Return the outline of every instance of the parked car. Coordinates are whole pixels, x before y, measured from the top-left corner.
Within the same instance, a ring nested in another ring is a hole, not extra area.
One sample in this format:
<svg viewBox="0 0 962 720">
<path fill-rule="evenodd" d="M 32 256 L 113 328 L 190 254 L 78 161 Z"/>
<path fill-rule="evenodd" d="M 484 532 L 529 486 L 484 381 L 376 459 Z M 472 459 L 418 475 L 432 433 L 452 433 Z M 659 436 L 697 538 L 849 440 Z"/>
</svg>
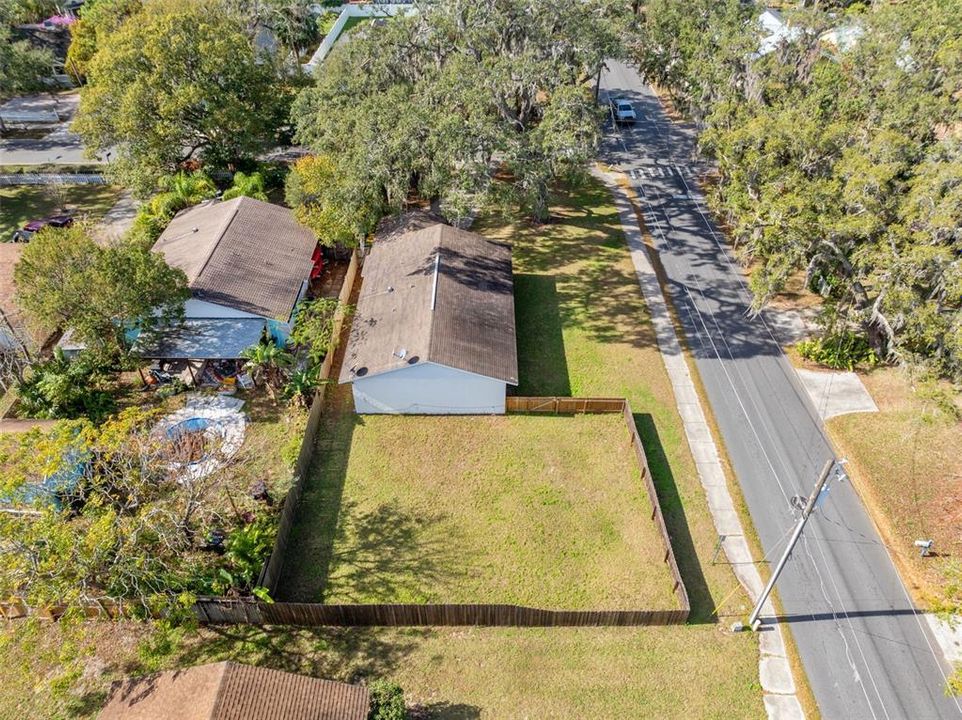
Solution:
<svg viewBox="0 0 962 720">
<path fill-rule="evenodd" d="M 69 214 L 61 214 L 52 216 L 39 220 L 34 220 L 27 223 L 20 229 L 14 232 L 12 239 L 13 242 L 28 242 L 35 233 L 46 227 L 52 227 L 61 228 L 71 226 L 74 222 L 75 218 Z"/>
<path fill-rule="evenodd" d="M 615 122 L 619 124 L 632 123 L 636 122 L 637 116 L 631 102 L 623 98 L 616 98 L 611 101 L 612 113 Z"/>
</svg>

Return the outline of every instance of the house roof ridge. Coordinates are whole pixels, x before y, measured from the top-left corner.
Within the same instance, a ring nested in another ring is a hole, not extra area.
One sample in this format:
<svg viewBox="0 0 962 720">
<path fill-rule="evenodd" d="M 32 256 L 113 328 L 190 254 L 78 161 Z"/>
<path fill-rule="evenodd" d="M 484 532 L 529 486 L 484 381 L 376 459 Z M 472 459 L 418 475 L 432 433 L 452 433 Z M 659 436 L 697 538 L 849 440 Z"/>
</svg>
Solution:
<svg viewBox="0 0 962 720">
<path fill-rule="evenodd" d="M 440 298 L 438 294 L 440 290 L 439 283 L 440 266 L 438 264 L 433 282 L 434 288 L 434 299 L 432 304 L 428 326 L 428 341 L 427 356 L 426 360 L 433 362 L 433 358 L 435 354 L 435 330 L 439 313 L 435 311 Z M 434 232 L 436 236 L 434 250 L 436 258 L 440 258 L 442 248 L 445 229 L 450 226 L 440 222 L 425 228 Z"/>
<path fill-rule="evenodd" d="M 242 196 L 226 202 L 235 204 L 218 230 L 210 250 L 204 260 L 193 281 L 194 282 L 198 281 L 202 276 L 207 267 L 220 245 L 230 226 L 238 214 L 241 203 L 245 198 Z"/>
</svg>

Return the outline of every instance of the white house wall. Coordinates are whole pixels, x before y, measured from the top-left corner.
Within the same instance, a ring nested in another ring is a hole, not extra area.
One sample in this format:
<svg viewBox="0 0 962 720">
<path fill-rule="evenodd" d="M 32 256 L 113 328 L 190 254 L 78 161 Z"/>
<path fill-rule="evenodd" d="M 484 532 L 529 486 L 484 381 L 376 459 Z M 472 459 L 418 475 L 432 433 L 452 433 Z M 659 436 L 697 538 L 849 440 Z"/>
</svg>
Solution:
<svg viewBox="0 0 962 720">
<path fill-rule="evenodd" d="M 422 363 L 371 377 L 354 379 L 353 386 L 355 412 L 362 414 L 503 414 L 505 410 L 505 395 L 506 385 L 503 381 L 492 379 L 431 363 Z"/>
<path fill-rule="evenodd" d="M 191 298 L 186 301 L 184 308 L 186 318 L 259 318 L 261 316 L 226 306 L 205 301 L 195 298 Z"/>
</svg>

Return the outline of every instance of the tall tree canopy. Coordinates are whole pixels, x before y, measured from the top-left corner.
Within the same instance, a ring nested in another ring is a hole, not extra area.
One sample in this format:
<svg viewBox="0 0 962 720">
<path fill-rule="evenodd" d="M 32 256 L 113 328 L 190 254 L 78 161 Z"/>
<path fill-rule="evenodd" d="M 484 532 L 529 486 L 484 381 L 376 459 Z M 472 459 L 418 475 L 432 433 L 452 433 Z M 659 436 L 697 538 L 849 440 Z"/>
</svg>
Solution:
<svg viewBox="0 0 962 720">
<path fill-rule="evenodd" d="M 24 20 L 25 9 L 7 0 L 0 0 L 0 100 L 22 93 L 42 89 L 44 80 L 50 76 L 53 68 L 54 58 L 50 50 L 33 46 L 29 41 L 15 38 L 11 25 Z"/>
<path fill-rule="evenodd" d="M 100 43 L 87 68 L 88 84 L 82 89 L 80 106 L 74 126 L 89 147 L 100 152 L 113 151 L 110 174 L 143 195 L 151 190 L 157 177 L 170 174 L 189 161 L 199 161 L 210 167 L 222 167 L 251 157 L 275 142 L 278 128 L 284 124 L 292 88 L 271 57 L 255 50 L 244 19 L 220 0 L 154 0 L 127 18 Z"/>
<path fill-rule="evenodd" d="M 71 39 L 66 60 L 66 70 L 74 76 L 86 77 L 88 64 L 101 44 L 132 14 L 140 10 L 142 6 L 141 0 L 88 0 L 83 6 L 79 20 L 71 28 Z"/>
<path fill-rule="evenodd" d="M 761 30 L 736 2 L 653 0 L 646 5 L 637 44 L 642 67 L 703 125 L 702 145 L 717 161 L 720 178 L 711 201 L 732 229 L 734 241 L 745 259 L 755 262 L 751 284 L 760 306 L 799 272 L 805 272 L 812 288 L 826 296 L 823 317 L 830 331 L 863 331 L 883 357 L 924 362 L 943 374 L 962 379 L 962 29 L 960 1 L 909 0 L 903 3 L 855 6 L 842 16 L 816 6 L 785 14 L 796 33 L 767 55 L 757 53 Z M 851 42 L 840 45 L 827 31 L 841 28 L 850 31 Z"/>
<path fill-rule="evenodd" d="M 93 349 L 109 356 L 127 351 L 127 330 L 135 328 L 147 333 L 181 317 L 184 303 L 189 296 L 186 279 L 182 271 L 169 267 L 160 254 L 151 252 L 138 243 L 128 242 L 103 248 L 92 239 L 86 226 L 77 224 L 66 229 L 46 229 L 37 234 L 25 248 L 14 272 L 19 302 L 26 313 L 42 325 L 74 330 L 80 339 Z"/>
<path fill-rule="evenodd" d="M 375 214 L 401 210 L 413 193 L 423 199 L 440 199 L 444 212 L 455 218 L 494 198 L 496 190 L 527 208 L 538 219 L 546 216 L 548 187 L 553 181 L 581 172 L 594 156 L 599 138 L 600 116 L 593 97 L 594 81 L 605 58 L 614 51 L 616 43 L 608 0 L 562 3 L 545 0 L 450 0 L 422 3 L 416 15 L 395 17 L 382 26 L 354 32 L 350 42 L 336 47 L 319 74 L 316 86 L 301 93 L 292 112 L 299 140 L 334 162 L 335 201 L 344 207 L 376 208 Z M 505 182 L 492 181 L 499 170 Z"/>
</svg>

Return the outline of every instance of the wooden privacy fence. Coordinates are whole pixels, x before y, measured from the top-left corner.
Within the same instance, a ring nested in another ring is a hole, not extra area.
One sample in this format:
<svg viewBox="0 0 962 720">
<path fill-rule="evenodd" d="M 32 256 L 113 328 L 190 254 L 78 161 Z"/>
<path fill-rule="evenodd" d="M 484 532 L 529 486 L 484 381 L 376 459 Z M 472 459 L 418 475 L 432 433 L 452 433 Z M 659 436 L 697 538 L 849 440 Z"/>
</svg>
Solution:
<svg viewBox="0 0 962 720">
<path fill-rule="evenodd" d="M 584 398 L 562 397 L 523 397 L 507 396 L 506 401 L 506 411 L 510 413 L 537 413 L 570 414 L 584 413 L 589 414 L 612 413 L 620 413 L 627 404 L 626 400 L 619 398 Z"/>
<path fill-rule="evenodd" d="M 628 626 L 685 624 L 690 612 L 690 602 L 676 562 L 645 454 L 629 403 L 621 398 L 518 397 L 507 397 L 508 412 L 569 414 L 578 413 L 621 413 L 628 432 L 628 442 L 633 446 L 641 478 L 653 509 L 650 520 L 656 523 L 664 546 L 664 561 L 669 567 L 678 608 L 657 610 L 628 609 L 620 610 L 584 610 L 544 609 L 504 604 L 375 604 L 265 603 L 252 598 L 234 599 L 211 597 L 199 598 L 195 607 L 199 620 L 209 623 L 237 623 L 315 626 L 568 626 Z M 284 554 L 295 502 L 300 496 L 300 479 L 286 501 L 276 547 L 269 566 Z M 278 569 L 265 571 L 265 579 L 276 583 Z M 274 588 L 264 581 L 264 587 Z"/>
<path fill-rule="evenodd" d="M 577 626 L 627 626 L 684 624 L 690 611 L 686 608 L 667 610 L 554 610 L 502 604 L 396 604 L 328 605 L 316 603 L 266 603 L 248 599 L 200 598 L 195 606 L 200 621 L 215 624 L 233 624 L 237 623 L 308 626 L 479 626 L 546 627 Z"/>
<path fill-rule="evenodd" d="M 280 515 L 275 543 L 270 556 L 264 565 L 258 579 L 257 585 L 268 589 L 271 594 L 275 593 L 288 545 L 297 507 L 302 496 L 304 479 L 309 469 L 313 456 L 323 409 L 324 394 L 332 371 L 334 354 L 333 350 L 327 354 L 319 372 L 320 385 L 314 397 L 297 459 L 294 468 L 294 481 L 291 489 L 286 495 Z M 349 302 L 359 267 L 359 253 L 354 249 L 338 298 L 339 306 L 335 314 L 332 337 L 339 339 L 346 317 L 343 307 Z"/>
<path fill-rule="evenodd" d="M 690 610 L 690 602 L 674 554 L 670 538 L 651 475 L 643 445 L 639 436 L 630 405 L 627 399 L 619 398 L 528 397 L 517 397 L 507 396 L 506 401 L 506 411 L 518 413 L 542 413 L 565 414 L 588 413 L 619 413 L 623 416 L 639 467 L 642 481 L 645 486 L 652 508 L 651 520 L 656 523 L 664 545 L 664 561 L 668 566 L 674 582 L 674 590 L 680 606 L 684 610 L 687 621 L 687 615 Z"/>
</svg>

